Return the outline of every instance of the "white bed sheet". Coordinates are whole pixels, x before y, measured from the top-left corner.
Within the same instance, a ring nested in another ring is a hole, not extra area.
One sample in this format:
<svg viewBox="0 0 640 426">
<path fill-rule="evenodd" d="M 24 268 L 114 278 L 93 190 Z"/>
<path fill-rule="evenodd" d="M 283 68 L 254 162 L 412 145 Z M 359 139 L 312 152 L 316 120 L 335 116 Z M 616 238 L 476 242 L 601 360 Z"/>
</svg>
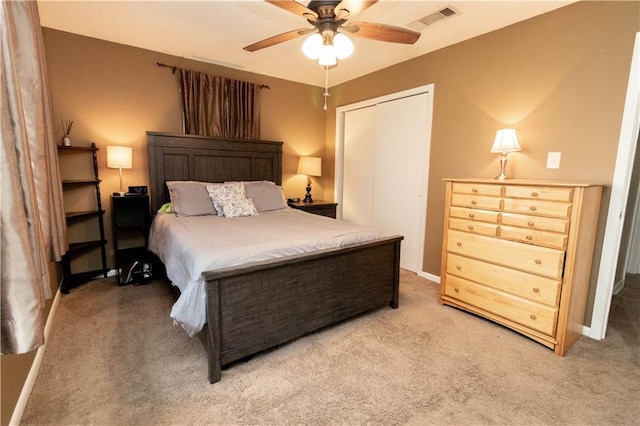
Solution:
<svg viewBox="0 0 640 426">
<path fill-rule="evenodd" d="M 173 284 L 180 288 L 181 294 L 172 308 L 171 316 L 191 337 L 201 330 L 206 322 L 206 288 L 202 273 L 206 271 L 325 249 L 343 247 L 380 238 L 384 236 L 377 230 L 289 208 L 277 211 L 263 212 L 256 216 L 232 218 L 215 216 L 178 217 L 172 214 L 157 214 L 151 226 L 148 249 L 160 257 L 166 268 L 167 276 Z"/>
</svg>

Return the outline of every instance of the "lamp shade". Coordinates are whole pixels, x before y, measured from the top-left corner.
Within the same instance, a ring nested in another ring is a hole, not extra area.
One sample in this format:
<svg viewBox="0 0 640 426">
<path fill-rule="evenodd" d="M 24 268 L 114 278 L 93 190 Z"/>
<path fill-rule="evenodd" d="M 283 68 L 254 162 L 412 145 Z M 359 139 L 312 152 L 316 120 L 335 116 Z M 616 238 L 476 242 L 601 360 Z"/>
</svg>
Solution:
<svg viewBox="0 0 640 426">
<path fill-rule="evenodd" d="M 345 35 L 341 33 L 334 35 L 333 44 L 335 51 L 336 57 L 339 59 L 345 59 L 351 55 L 354 50 L 354 46 L 352 41 Z"/>
<path fill-rule="evenodd" d="M 303 174 L 309 176 L 321 176 L 321 158 L 317 157 L 300 157 L 298 167 L 297 174 Z"/>
<path fill-rule="evenodd" d="M 337 59 L 334 47 L 333 45 L 322 45 L 319 50 L 319 54 L 318 61 L 319 65 L 324 66 L 332 66 L 337 64 Z"/>
<path fill-rule="evenodd" d="M 107 165 L 109 168 L 132 169 L 132 148 L 124 146 L 107 146 Z"/>
<path fill-rule="evenodd" d="M 314 33 L 307 38 L 304 42 L 302 46 L 302 50 L 305 55 L 310 59 L 315 60 L 319 58 L 320 52 L 323 42 L 322 36 L 318 33 Z"/>
<path fill-rule="evenodd" d="M 490 152 L 495 153 L 503 153 L 520 151 L 521 149 L 518 142 L 515 129 L 501 129 L 497 131 L 495 139 L 492 147 Z"/>
</svg>

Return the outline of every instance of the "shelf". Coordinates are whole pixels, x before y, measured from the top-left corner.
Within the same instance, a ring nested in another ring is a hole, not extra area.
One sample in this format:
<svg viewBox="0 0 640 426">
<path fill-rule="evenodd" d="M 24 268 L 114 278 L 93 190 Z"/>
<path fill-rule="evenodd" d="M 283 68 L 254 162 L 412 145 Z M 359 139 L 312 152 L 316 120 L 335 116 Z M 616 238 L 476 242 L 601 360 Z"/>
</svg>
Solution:
<svg viewBox="0 0 640 426">
<path fill-rule="evenodd" d="M 101 179 L 75 179 L 71 180 L 62 180 L 62 184 L 65 185 L 89 184 L 99 184 L 101 181 Z"/>
<path fill-rule="evenodd" d="M 105 211 L 103 210 L 91 210 L 87 211 L 82 211 L 66 212 L 65 216 L 66 216 L 67 221 L 68 220 L 93 217 L 101 215 L 105 213 Z"/>
<path fill-rule="evenodd" d="M 69 254 L 86 250 L 96 247 L 104 246 L 107 242 L 107 240 L 103 239 L 101 240 L 96 240 L 83 242 L 71 243 L 69 245 Z"/>
<path fill-rule="evenodd" d="M 57 147 L 60 153 L 69 152 L 81 152 L 83 151 L 94 152 L 99 150 L 100 149 L 94 146 L 68 146 L 58 145 Z"/>
<path fill-rule="evenodd" d="M 62 287 L 61 291 L 66 294 L 72 289 L 88 282 L 101 275 L 106 276 L 108 272 L 108 269 L 99 269 L 97 270 L 85 271 L 71 274 L 67 277 L 65 277 Z"/>
<path fill-rule="evenodd" d="M 96 226 L 100 236 L 97 240 L 70 243 L 67 253 L 63 255 L 61 263 L 64 277 L 61 289 L 62 293 L 68 293 L 70 289 L 93 279 L 100 275 L 107 277 L 106 245 L 107 241 L 104 234 L 104 212 L 100 192 L 100 179 L 98 173 L 98 161 L 96 153 L 99 150 L 93 142 L 90 146 L 57 146 L 58 154 L 74 153 L 79 154 L 90 154 L 89 159 L 93 172 L 91 178 L 77 179 L 62 179 L 63 190 L 73 191 L 74 195 L 86 195 L 85 191 L 91 191 L 96 204 L 81 202 L 80 208 L 87 208 L 87 210 L 66 211 L 65 216 L 67 225 L 75 225 L 80 226 L 80 222 L 90 219 L 94 219 L 96 223 L 90 225 Z M 93 259 L 97 255 L 92 249 L 99 249 L 102 268 L 84 272 L 72 272 L 72 259 L 85 255 Z M 64 178 L 64 170 L 61 171 Z"/>
</svg>

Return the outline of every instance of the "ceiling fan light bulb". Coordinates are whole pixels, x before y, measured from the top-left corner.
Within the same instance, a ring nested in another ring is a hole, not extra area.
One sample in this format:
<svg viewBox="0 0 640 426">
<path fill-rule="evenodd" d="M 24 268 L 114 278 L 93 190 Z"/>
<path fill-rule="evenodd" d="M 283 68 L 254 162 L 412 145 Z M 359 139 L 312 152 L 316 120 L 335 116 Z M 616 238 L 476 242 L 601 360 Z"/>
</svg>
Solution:
<svg viewBox="0 0 640 426">
<path fill-rule="evenodd" d="M 302 50 L 305 56 L 313 60 L 319 59 L 320 53 L 321 47 L 322 49 L 323 41 L 322 36 L 318 33 L 314 33 L 306 39 L 302 45 Z"/>
<path fill-rule="evenodd" d="M 354 46 L 351 40 L 345 35 L 341 33 L 335 35 L 333 41 L 333 45 L 335 49 L 335 54 L 338 59 L 345 59 L 351 55 L 354 50 Z"/>
<path fill-rule="evenodd" d="M 333 46 L 329 45 L 322 45 L 320 49 L 320 53 L 318 59 L 319 65 L 324 66 L 332 66 L 337 64 L 337 59 L 335 50 Z"/>
</svg>

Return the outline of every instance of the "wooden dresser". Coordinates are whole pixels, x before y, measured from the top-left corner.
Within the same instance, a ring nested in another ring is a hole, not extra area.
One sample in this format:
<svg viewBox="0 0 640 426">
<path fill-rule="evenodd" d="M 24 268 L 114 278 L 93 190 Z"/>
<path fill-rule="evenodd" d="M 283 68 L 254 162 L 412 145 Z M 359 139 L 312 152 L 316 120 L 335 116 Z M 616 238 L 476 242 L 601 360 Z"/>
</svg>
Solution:
<svg viewBox="0 0 640 426">
<path fill-rule="evenodd" d="M 457 307 L 487 318 L 519 332 L 552 349 L 561 357 L 580 337 L 582 332 L 600 204 L 602 185 L 576 183 L 483 179 L 445 179 L 447 185 L 440 302 Z"/>
</svg>

